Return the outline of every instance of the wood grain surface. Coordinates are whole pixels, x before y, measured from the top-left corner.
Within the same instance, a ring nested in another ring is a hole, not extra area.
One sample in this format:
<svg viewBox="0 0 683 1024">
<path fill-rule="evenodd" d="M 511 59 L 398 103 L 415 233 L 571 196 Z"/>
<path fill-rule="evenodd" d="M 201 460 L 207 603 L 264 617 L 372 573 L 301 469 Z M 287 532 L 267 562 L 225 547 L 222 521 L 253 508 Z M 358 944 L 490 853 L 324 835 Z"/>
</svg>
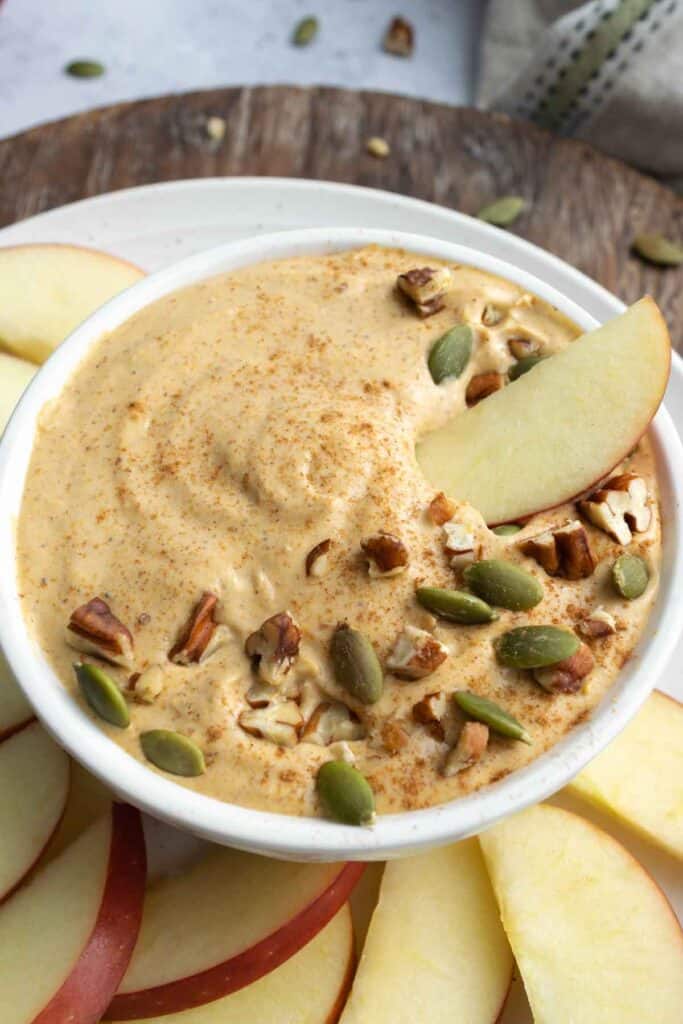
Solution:
<svg viewBox="0 0 683 1024">
<path fill-rule="evenodd" d="M 511 230 L 564 258 L 628 302 L 651 292 L 665 312 L 676 346 L 683 349 L 683 268 L 663 270 L 647 266 L 629 253 L 630 242 L 637 231 L 661 231 L 674 238 L 683 239 L 683 200 L 660 184 L 576 141 L 559 139 L 505 116 L 376 93 L 326 88 L 260 87 L 204 91 L 117 105 L 48 124 L 0 142 L 0 226 L 86 196 L 150 182 L 202 176 L 275 175 L 325 179 L 366 185 L 417 197 L 470 213 L 501 194 L 521 194 L 530 205 Z M 391 145 L 391 156 L 382 161 L 366 153 L 365 142 L 372 134 L 384 137 Z M 222 141 L 208 138 L 205 119 L 212 114 L 224 117 L 227 127 Z"/>
</svg>

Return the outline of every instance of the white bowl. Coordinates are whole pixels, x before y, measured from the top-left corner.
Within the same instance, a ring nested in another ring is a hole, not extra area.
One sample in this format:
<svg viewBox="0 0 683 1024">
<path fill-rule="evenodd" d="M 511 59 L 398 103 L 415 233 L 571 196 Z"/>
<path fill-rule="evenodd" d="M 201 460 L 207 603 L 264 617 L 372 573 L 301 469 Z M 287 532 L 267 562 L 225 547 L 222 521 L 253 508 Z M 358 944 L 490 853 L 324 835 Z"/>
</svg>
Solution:
<svg viewBox="0 0 683 1024">
<path fill-rule="evenodd" d="M 13 415 L 0 444 L 0 596 L 0 641 L 11 667 L 41 721 L 63 747 L 119 795 L 154 816 L 216 842 L 274 856 L 301 860 L 380 859 L 405 854 L 482 831 L 504 816 L 539 801 L 561 788 L 625 726 L 654 686 L 673 648 L 683 621 L 683 604 L 676 594 L 683 584 L 683 544 L 680 482 L 683 478 L 683 450 L 668 412 L 661 407 L 651 427 L 658 465 L 664 528 L 664 547 L 659 595 L 639 647 L 592 716 L 528 766 L 485 789 L 458 800 L 423 810 L 380 817 L 372 829 L 348 827 L 327 821 L 256 811 L 202 796 L 147 768 L 112 742 L 68 694 L 26 628 L 16 586 L 15 529 L 38 416 L 44 403 L 57 395 L 90 346 L 144 306 L 177 289 L 216 274 L 261 261 L 305 254 L 323 254 L 371 243 L 403 248 L 456 263 L 470 264 L 514 281 L 554 305 L 584 329 L 596 326 L 595 319 L 550 285 L 486 252 L 495 248 L 497 232 L 482 224 L 480 250 L 417 235 L 367 229 L 297 230 L 231 243 L 191 257 L 146 278 L 96 312 L 66 340 L 33 379 Z M 548 256 L 548 278 L 559 279 L 557 260 Z M 564 285 L 568 290 L 577 273 L 567 267 Z"/>
</svg>

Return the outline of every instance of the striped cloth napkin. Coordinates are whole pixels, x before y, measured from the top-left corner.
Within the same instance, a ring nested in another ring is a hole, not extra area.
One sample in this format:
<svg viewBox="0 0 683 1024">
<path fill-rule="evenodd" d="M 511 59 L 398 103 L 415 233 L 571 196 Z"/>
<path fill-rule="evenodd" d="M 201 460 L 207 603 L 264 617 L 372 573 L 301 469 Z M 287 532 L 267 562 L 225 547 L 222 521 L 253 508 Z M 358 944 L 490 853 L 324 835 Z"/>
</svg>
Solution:
<svg viewBox="0 0 683 1024">
<path fill-rule="evenodd" d="M 484 28 L 478 96 L 479 105 L 528 120 L 559 134 L 578 137 L 646 171 L 668 179 L 668 183 L 683 189 L 683 0 L 490 0 Z"/>
</svg>

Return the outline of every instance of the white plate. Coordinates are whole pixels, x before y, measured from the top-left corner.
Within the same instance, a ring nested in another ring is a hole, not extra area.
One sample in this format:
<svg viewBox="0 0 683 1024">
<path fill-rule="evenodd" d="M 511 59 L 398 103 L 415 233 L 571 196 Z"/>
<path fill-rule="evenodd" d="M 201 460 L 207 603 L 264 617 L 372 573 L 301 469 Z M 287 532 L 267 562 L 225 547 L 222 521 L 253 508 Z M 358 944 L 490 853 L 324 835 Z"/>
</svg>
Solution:
<svg viewBox="0 0 683 1024">
<path fill-rule="evenodd" d="M 96 246 L 118 254 L 149 270 L 161 268 L 181 257 L 231 239 L 247 238 L 262 233 L 299 227 L 356 226 L 397 229 L 426 234 L 467 245 L 474 243 L 470 219 L 452 211 L 424 202 L 374 190 L 345 185 L 283 179 L 235 178 L 231 179 L 203 179 L 139 187 L 86 200 L 48 212 L 0 230 L 0 245 L 33 242 L 57 241 Z M 622 304 L 596 283 L 546 253 L 541 264 L 537 250 L 510 233 L 490 229 L 490 252 L 548 280 L 548 262 L 550 258 L 557 287 L 601 321 L 621 310 Z M 649 867 L 683 917 L 683 883 L 679 865 L 582 807 L 582 811 L 619 837 Z M 675 356 L 665 403 L 683 435 L 683 360 Z M 177 857 L 181 837 L 165 828 L 154 828 L 153 856 L 157 869 Z M 683 678 L 675 669 L 683 657 L 683 638 L 669 667 L 655 685 L 683 700 Z M 513 994 L 501 1024 L 526 1024 L 531 1018 L 517 989 Z"/>
</svg>

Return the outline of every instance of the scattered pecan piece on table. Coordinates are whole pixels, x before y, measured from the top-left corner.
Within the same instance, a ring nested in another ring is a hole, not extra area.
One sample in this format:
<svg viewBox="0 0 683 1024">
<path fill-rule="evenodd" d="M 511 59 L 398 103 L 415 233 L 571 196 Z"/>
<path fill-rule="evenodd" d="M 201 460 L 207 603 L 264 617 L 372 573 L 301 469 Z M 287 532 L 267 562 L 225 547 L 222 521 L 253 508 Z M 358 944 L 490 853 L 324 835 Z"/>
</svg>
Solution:
<svg viewBox="0 0 683 1024">
<path fill-rule="evenodd" d="M 101 598 L 95 597 L 77 608 L 71 615 L 67 628 L 67 640 L 70 646 L 84 653 L 90 653 L 112 663 L 132 670 L 133 664 L 134 641 L 131 632 L 112 612 L 108 604 Z"/>
<path fill-rule="evenodd" d="M 412 24 L 400 16 L 395 16 L 389 24 L 385 33 L 383 41 L 383 47 L 384 51 L 393 55 L 404 57 L 408 57 L 412 54 L 414 46 L 414 30 Z"/>
</svg>

